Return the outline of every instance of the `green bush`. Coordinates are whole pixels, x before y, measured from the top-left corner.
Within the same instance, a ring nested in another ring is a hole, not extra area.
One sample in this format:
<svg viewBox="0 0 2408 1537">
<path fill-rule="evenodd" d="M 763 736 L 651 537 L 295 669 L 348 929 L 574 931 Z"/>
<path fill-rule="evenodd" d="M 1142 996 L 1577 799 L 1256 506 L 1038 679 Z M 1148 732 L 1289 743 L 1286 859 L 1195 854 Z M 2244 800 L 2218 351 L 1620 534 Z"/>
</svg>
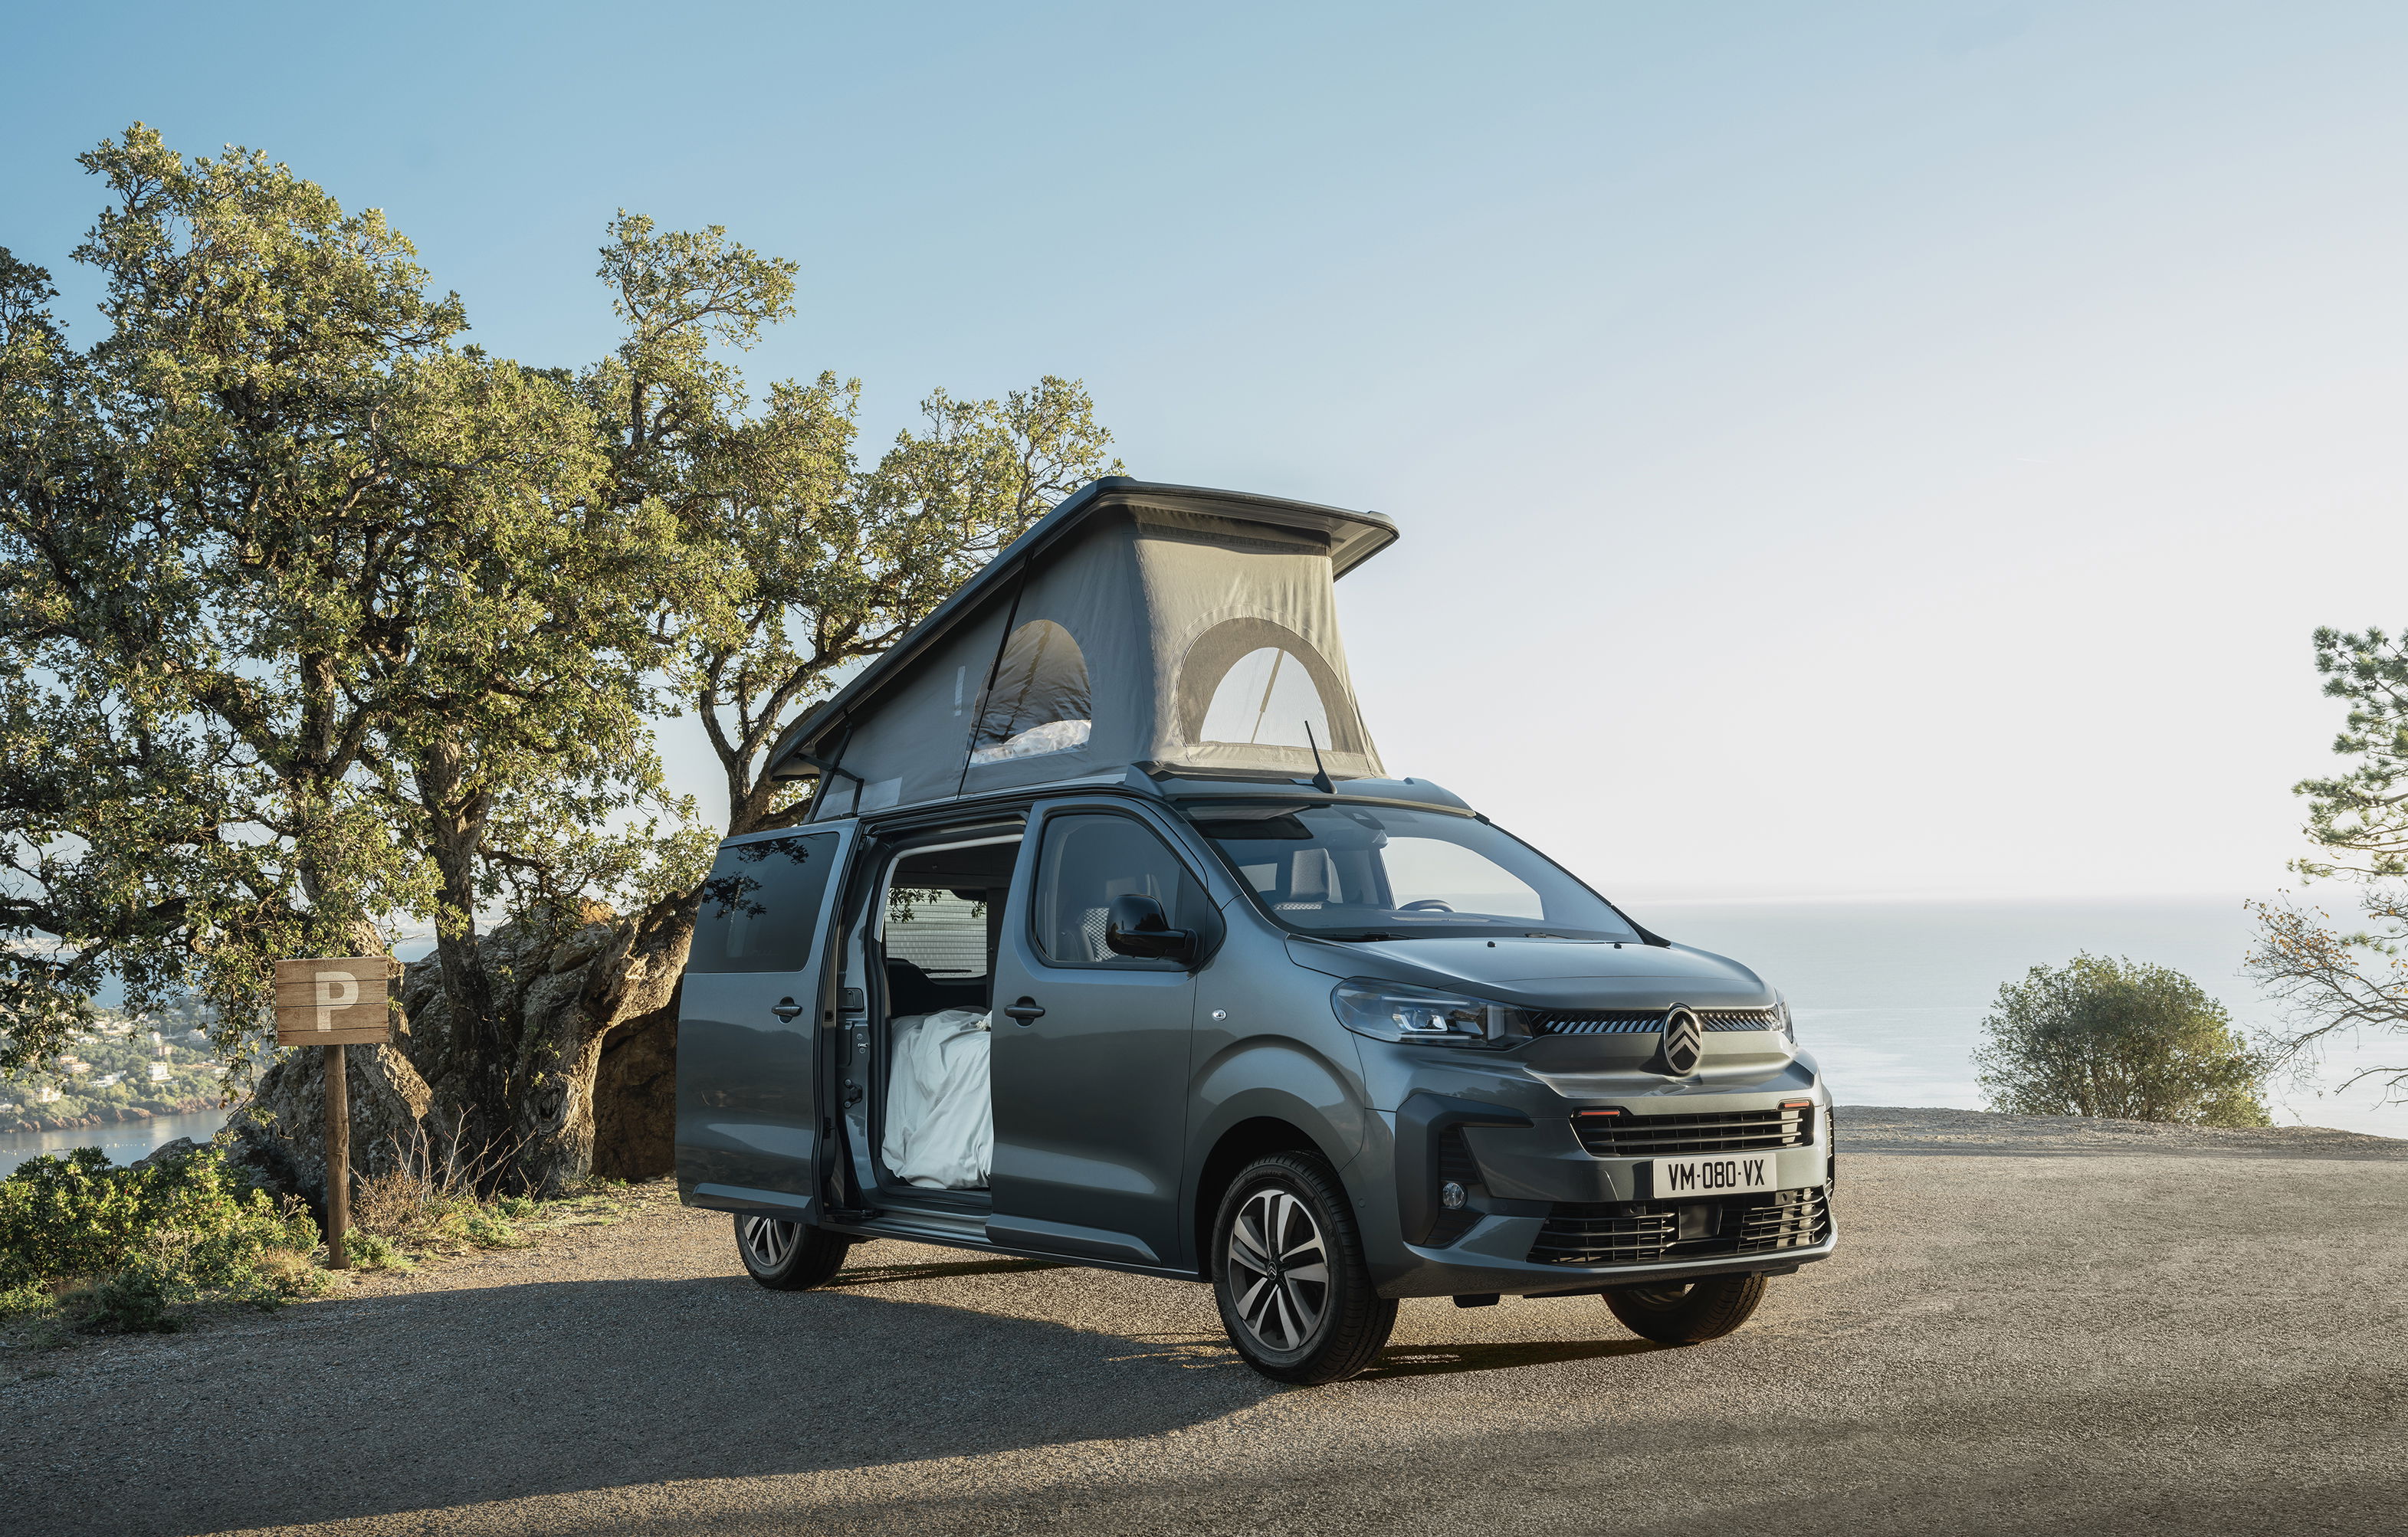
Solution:
<svg viewBox="0 0 2408 1537">
<path fill-rule="evenodd" d="M 96 1148 L 35 1159 L 0 1183 L 0 1296 L 22 1299 L 79 1282 L 66 1307 L 95 1329 L 160 1328 L 167 1305 L 223 1299 L 266 1304 L 315 1289 L 321 1280 L 309 1259 L 320 1239 L 315 1221 L 296 1209 L 283 1209 L 227 1169 L 222 1150 L 208 1146 L 179 1159 L 134 1168 L 115 1169 Z"/>
<path fill-rule="evenodd" d="M 169 1288 L 160 1274 L 146 1267 L 115 1274 L 69 1293 L 64 1301 L 64 1309 L 85 1331 L 100 1333 L 172 1332 L 181 1328 L 181 1320 L 170 1311 Z"/>
<path fill-rule="evenodd" d="M 2167 968 L 2081 954 L 2063 967 L 2033 966 L 2023 982 L 2003 985 L 1974 1059 L 1988 1103 L 1997 1110 L 2028 1115 L 2070 1115 L 2218 1126 L 2263 1126 L 2270 1120 L 2259 1092 L 2266 1067 L 2231 1026 L 2225 1009 L 2188 978 Z"/>
<path fill-rule="evenodd" d="M 346 1256 L 351 1265 L 360 1270 L 390 1270 L 405 1272 L 415 1270 L 415 1265 L 402 1254 L 396 1245 L 384 1236 L 355 1227 L 345 1235 Z"/>
</svg>

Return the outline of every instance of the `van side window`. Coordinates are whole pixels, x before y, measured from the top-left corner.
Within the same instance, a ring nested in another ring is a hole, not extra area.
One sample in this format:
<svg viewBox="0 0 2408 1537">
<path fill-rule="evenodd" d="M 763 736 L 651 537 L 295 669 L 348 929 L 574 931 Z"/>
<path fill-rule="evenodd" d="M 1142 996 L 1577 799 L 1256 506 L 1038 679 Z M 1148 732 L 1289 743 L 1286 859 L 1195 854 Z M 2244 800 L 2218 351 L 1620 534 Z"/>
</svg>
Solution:
<svg viewBox="0 0 2408 1537">
<path fill-rule="evenodd" d="M 743 844 L 722 850 L 704 887 L 687 970 L 698 973 L 738 973 L 799 970 L 809 962 L 808 954 L 831 872 L 838 840 L 833 833 Z"/>
<path fill-rule="evenodd" d="M 899 884 L 890 885 L 882 937 L 886 958 L 910 962 L 930 976 L 952 982 L 982 978 L 987 975 L 987 900 L 982 893 L 939 888 L 923 888 Z"/>
<path fill-rule="evenodd" d="M 1144 894 L 1160 903 L 1172 927 L 1195 929 L 1205 925 L 1210 898 L 1179 859 L 1153 831 L 1130 817 L 1107 814 L 1059 816 L 1047 820 L 1034 893 L 1035 933 L 1047 960 L 1061 964 L 1160 968 L 1170 963 L 1117 956 L 1107 947 L 1105 936 L 1110 906 L 1114 897 L 1126 893 Z"/>
</svg>

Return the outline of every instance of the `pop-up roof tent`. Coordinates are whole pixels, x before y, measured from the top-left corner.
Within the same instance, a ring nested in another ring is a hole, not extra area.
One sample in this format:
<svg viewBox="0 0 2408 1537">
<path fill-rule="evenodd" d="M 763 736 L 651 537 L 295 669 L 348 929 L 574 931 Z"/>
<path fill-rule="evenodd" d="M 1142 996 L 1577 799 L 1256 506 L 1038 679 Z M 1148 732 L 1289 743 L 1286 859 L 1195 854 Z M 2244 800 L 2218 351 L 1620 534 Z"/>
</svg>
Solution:
<svg viewBox="0 0 2408 1537">
<path fill-rule="evenodd" d="M 1336 624 L 1333 581 L 1396 539 L 1394 524 L 1376 515 L 1222 491 L 1144 483 L 1115 476 L 1093 482 L 1059 504 L 893 648 L 780 739 L 770 767 L 780 777 L 820 777 L 810 819 L 1067 781 L 1122 779 L 1132 766 L 1153 775 L 1312 776 L 1315 755 L 1332 777 L 1379 777 L 1383 773 L 1353 696 Z"/>
</svg>

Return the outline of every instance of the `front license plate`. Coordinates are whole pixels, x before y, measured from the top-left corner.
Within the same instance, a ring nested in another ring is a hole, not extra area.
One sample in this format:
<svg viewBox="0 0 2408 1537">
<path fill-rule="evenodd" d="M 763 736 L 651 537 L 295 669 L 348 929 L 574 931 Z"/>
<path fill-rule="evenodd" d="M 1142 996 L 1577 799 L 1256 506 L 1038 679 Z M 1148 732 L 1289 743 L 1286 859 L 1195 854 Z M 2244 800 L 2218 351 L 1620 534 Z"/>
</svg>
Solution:
<svg viewBox="0 0 2408 1537">
<path fill-rule="evenodd" d="M 1775 1156 L 1768 1154 L 1706 1158 L 1653 1160 L 1653 1197 L 1661 1200 L 1688 1196 L 1706 1196 L 1773 1190 L 1778 1188 Z"/>
</svg>

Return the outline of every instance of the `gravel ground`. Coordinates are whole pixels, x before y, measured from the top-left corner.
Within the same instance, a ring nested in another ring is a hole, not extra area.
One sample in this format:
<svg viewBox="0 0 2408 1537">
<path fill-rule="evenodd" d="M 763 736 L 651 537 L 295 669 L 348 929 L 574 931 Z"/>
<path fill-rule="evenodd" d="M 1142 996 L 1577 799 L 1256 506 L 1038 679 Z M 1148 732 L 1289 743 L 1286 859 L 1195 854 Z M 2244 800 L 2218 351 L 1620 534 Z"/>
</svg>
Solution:
<svg viewBox="0 0 2408 1537">
<path fill-rule="evenodd" d="M 1932 1111 L 1843 1111 L 1840 1256 L 1778 1282 L 1754 1322 L 1729 1340 L 1677 1350 L 1633 1340 L 1593 1297 L 1462 1309 L 1410 1301 L 1382 1366 L 1352 1384 L 1283 1390 L 1234 1361 L 1200 1287 L 888 1243 L 867 1246 L 833 1289 L 770 1294 L 742 1277 L 725 1222 L 647 1190 L 627 1220 L 406 1277 L 369 1278 L 349 1295 L 182 1335 L 88 1345 L 46 1359 L 56 1375 L 0 1387 L 0 1526 L 12 1535 L 302 1530 L 366 1533 L 1532 1532 L 2368 1532 L 2397 1530 L 2408 1487 L 2408 1340 L 2397 1302 L 2408 1274 L 2408 1143 L 2294 1129 L 2228 1133 Z"/>
</svg>

